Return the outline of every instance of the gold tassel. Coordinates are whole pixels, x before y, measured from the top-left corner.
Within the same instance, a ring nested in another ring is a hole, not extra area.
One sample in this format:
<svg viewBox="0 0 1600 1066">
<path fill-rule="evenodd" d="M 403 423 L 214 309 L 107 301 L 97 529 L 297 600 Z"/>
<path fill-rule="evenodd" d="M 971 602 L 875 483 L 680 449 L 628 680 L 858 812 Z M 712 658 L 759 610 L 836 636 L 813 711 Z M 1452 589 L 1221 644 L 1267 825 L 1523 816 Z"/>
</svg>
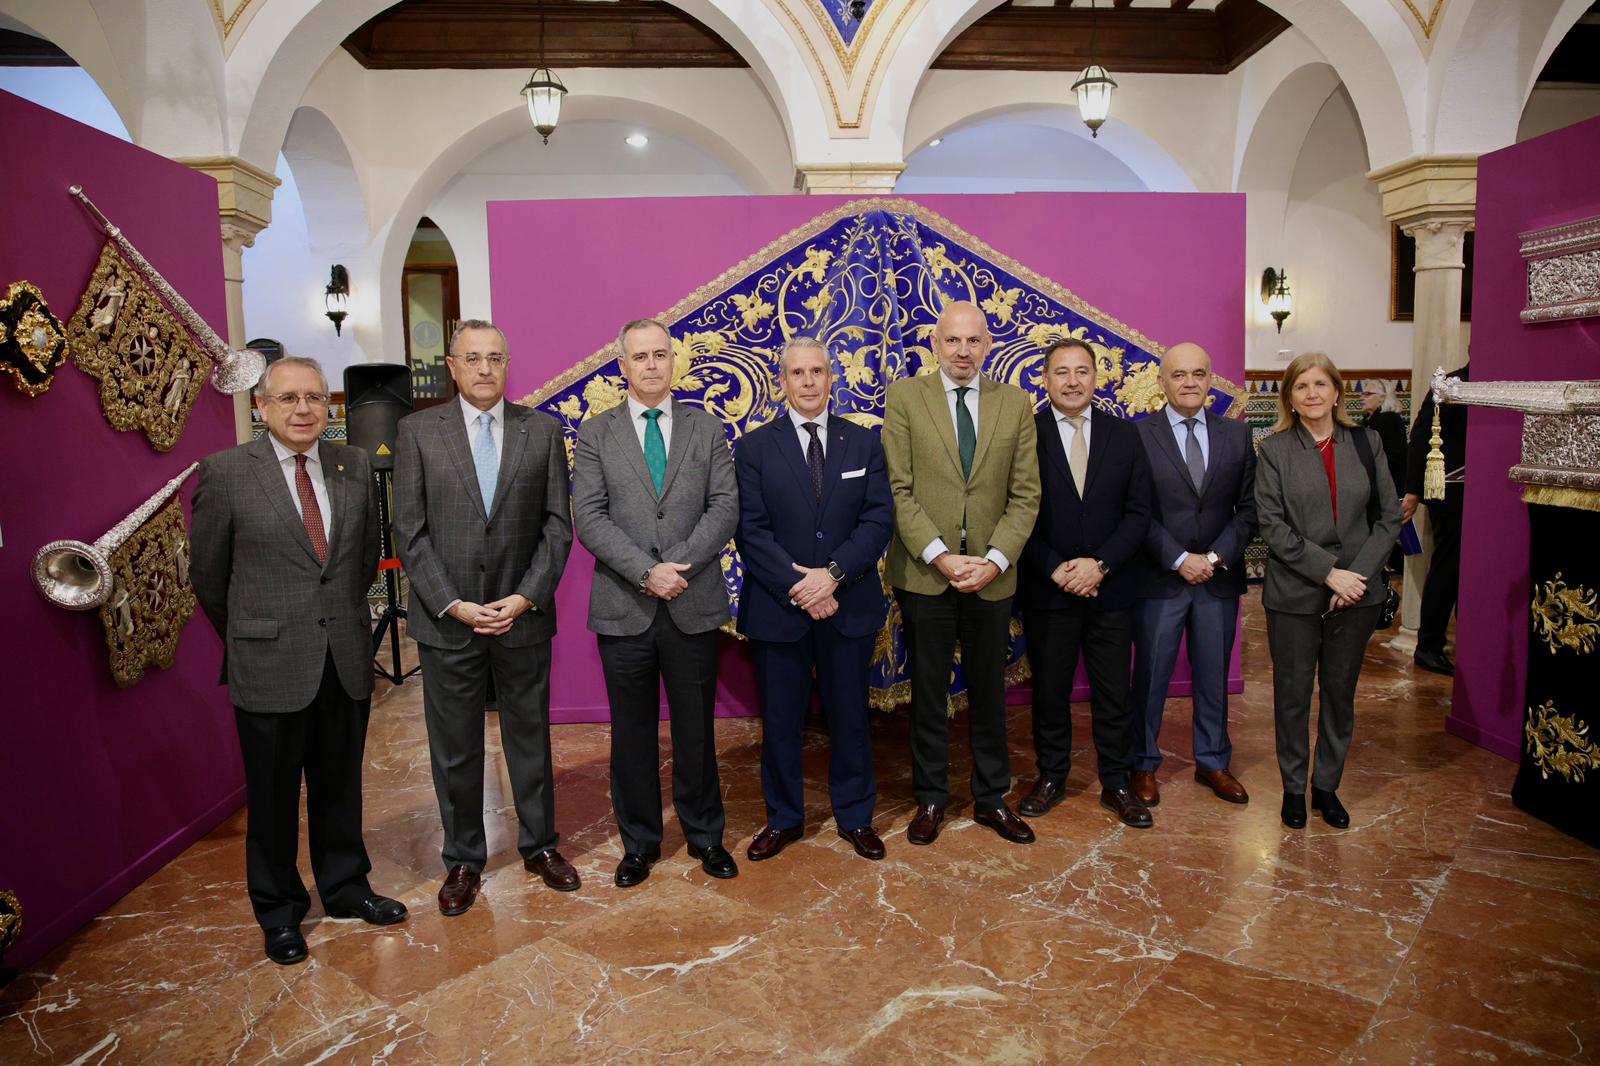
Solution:
<svg viewBox="0 0 1600 1066">
<path fill-rule="evenodd" d="M 1441 406 L 1436 400 L 1432 420 L 1430 446 L 1425 465 L 1423 498 L 1427 500 L 1443 500 L 1446 494 L 1445 481 L 1446 472 L 1442 445 Z"/>
<path fill-rule="evenodd" d="M 1522 497 L 1525 503 L 1578 509 L 1600 513 L 1600 491 L 1569 487 L 1529 484 L 1524 486 Z"/>
</svg>

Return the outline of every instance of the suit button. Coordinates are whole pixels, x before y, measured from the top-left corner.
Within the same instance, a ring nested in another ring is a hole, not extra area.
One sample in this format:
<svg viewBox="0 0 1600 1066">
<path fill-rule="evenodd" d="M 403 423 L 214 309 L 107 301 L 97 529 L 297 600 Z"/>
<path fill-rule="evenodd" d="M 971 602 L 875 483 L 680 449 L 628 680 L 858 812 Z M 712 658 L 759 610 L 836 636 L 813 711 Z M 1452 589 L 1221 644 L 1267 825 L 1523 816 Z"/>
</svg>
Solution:
<svg viewBox="0 0 1600 1066">
<path fill-rule="evenodd" d="M 325 626 L 327 622 L 327 618 L 318 618 L 316 623 L 320 626 Z"/>
<path fill-rule="evenodd" d="M 324 585 L 328 583 L 330 579 L 326 576 L 322 576 L 320 579 L 320 583 Z"/>
<path fill-rule="evenodd" d="M 664 511 L 658 511 L 656 517 L 659 520 L 664 520 L 665 515 Z"/>
<path fill-rule="evenodd" d="M 493 529 L 492 525 L 486 525 L 485 530 L 485 534 L 492 533 Z"/>
<path fill-rule="evenodd" d="M 650 554 L 654 557 L 659 558 L 660 556 L 659 548 L 653 546 L 650 550 Z"/>
<path fill-rule="evenodd" d="M 818 531 L 816 534 L 816 540 L 822 540 L 824 536 L 822 531 Z"/>
</svg>

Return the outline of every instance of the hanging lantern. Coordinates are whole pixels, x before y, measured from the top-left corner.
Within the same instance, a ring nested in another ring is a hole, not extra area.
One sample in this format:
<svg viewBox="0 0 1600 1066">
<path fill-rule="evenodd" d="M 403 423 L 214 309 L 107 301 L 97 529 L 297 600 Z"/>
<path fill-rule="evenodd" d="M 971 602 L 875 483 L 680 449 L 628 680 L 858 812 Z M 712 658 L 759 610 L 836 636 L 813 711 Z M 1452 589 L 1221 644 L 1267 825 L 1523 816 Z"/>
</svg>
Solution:
<svg viewBox="0 0 1600 1066">
<path fill-rule="evenodd" d="M 1076 95 L 1081 118 L 1090 129 L 1092 138 L 1097 138 L 1098 130 L 1109 116 L 1112 97 L 1117 85 L 1104 68 L 1096 63 L 1086 68 L 1072 87 Z"/>
<path fill-rule="evenodd" d="M 544 145 L 549 143 L 549 136 L 555 129 L 559 121 L 562 99 L 568 90 L 557 76 L 545 65 L 545 13 L 543 0 L 539 2 L 539 44 L 538 65 L 521 91 L 526 100 L 531 121 L 535 128 L 542 136 Z"/>
</svg>

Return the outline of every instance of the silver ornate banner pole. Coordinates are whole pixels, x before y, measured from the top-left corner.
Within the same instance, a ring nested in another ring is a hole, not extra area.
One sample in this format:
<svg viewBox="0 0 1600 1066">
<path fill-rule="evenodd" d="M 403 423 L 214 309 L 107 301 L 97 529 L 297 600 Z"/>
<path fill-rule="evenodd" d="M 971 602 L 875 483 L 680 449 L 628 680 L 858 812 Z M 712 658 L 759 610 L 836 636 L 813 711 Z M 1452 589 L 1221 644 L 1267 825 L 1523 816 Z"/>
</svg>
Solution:
<svg viewBox="0 0 1600 1066">
<path fill-rule="evenodd" d="M 146 277 L 162 298 L 183 321 L 217 364 L 210 377 L 210 382 L 217 391 L 230 395 L 248 390 L 256 384 L 265 369 L 265 359 L 260 353 L 249 349 L 232 349 L 204 320 L 86 195 L 81 185 L 72 185 L 67 192 L 81 201 L 102 228 L 117 244 L 123 253 Z"/>
<path fill-rule="evenodd" d="M 199 465 L 195 461 L 93 543 L 89 544 L 75 540 L 61 540 L 48 543 L 39 549 L 32 562 L 32 576 L 41 593 L 57 605 L 70 610 L 85 611 L 97 608 L 111 596 L 114 578 L 110 565 L 110 556 L 170 498 Z"/>
</svg>

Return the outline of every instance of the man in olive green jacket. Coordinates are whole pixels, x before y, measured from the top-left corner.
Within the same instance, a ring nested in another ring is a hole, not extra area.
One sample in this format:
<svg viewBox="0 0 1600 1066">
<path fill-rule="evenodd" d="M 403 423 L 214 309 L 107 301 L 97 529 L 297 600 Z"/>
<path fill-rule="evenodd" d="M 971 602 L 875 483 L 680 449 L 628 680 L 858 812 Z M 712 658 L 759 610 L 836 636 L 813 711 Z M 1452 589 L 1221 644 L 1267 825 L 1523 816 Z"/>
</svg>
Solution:
<svg viewBox="0 0 1600 1066">
<path fill-rule="evenodd" d="M 940 360 L 939 372 L 899 381 L 889 388 L 883 434 L 897 529 L 889 547 L 886 572 L 901 610 L 912 684 L 912 747 L 917 811 L 907 831 L 911 844 L 931 844 L 938 835 L 949 799 L 948 751 L 949 741 L 948 692 L 958 638 L 968 700 L 975 820 L 1015 843 L 1032 843 L 1032 831 L 1003 801 L 1012 781 L 1005 725 L 1005 678 L 1015 567 L 1035 523 L 1041 496 L 1032 403 L 1022 389 L 980 375 L 993 341 L 983 315 L 975 305 L 962 301 L 944 307 L 932 345 Z"/>
</svg>

